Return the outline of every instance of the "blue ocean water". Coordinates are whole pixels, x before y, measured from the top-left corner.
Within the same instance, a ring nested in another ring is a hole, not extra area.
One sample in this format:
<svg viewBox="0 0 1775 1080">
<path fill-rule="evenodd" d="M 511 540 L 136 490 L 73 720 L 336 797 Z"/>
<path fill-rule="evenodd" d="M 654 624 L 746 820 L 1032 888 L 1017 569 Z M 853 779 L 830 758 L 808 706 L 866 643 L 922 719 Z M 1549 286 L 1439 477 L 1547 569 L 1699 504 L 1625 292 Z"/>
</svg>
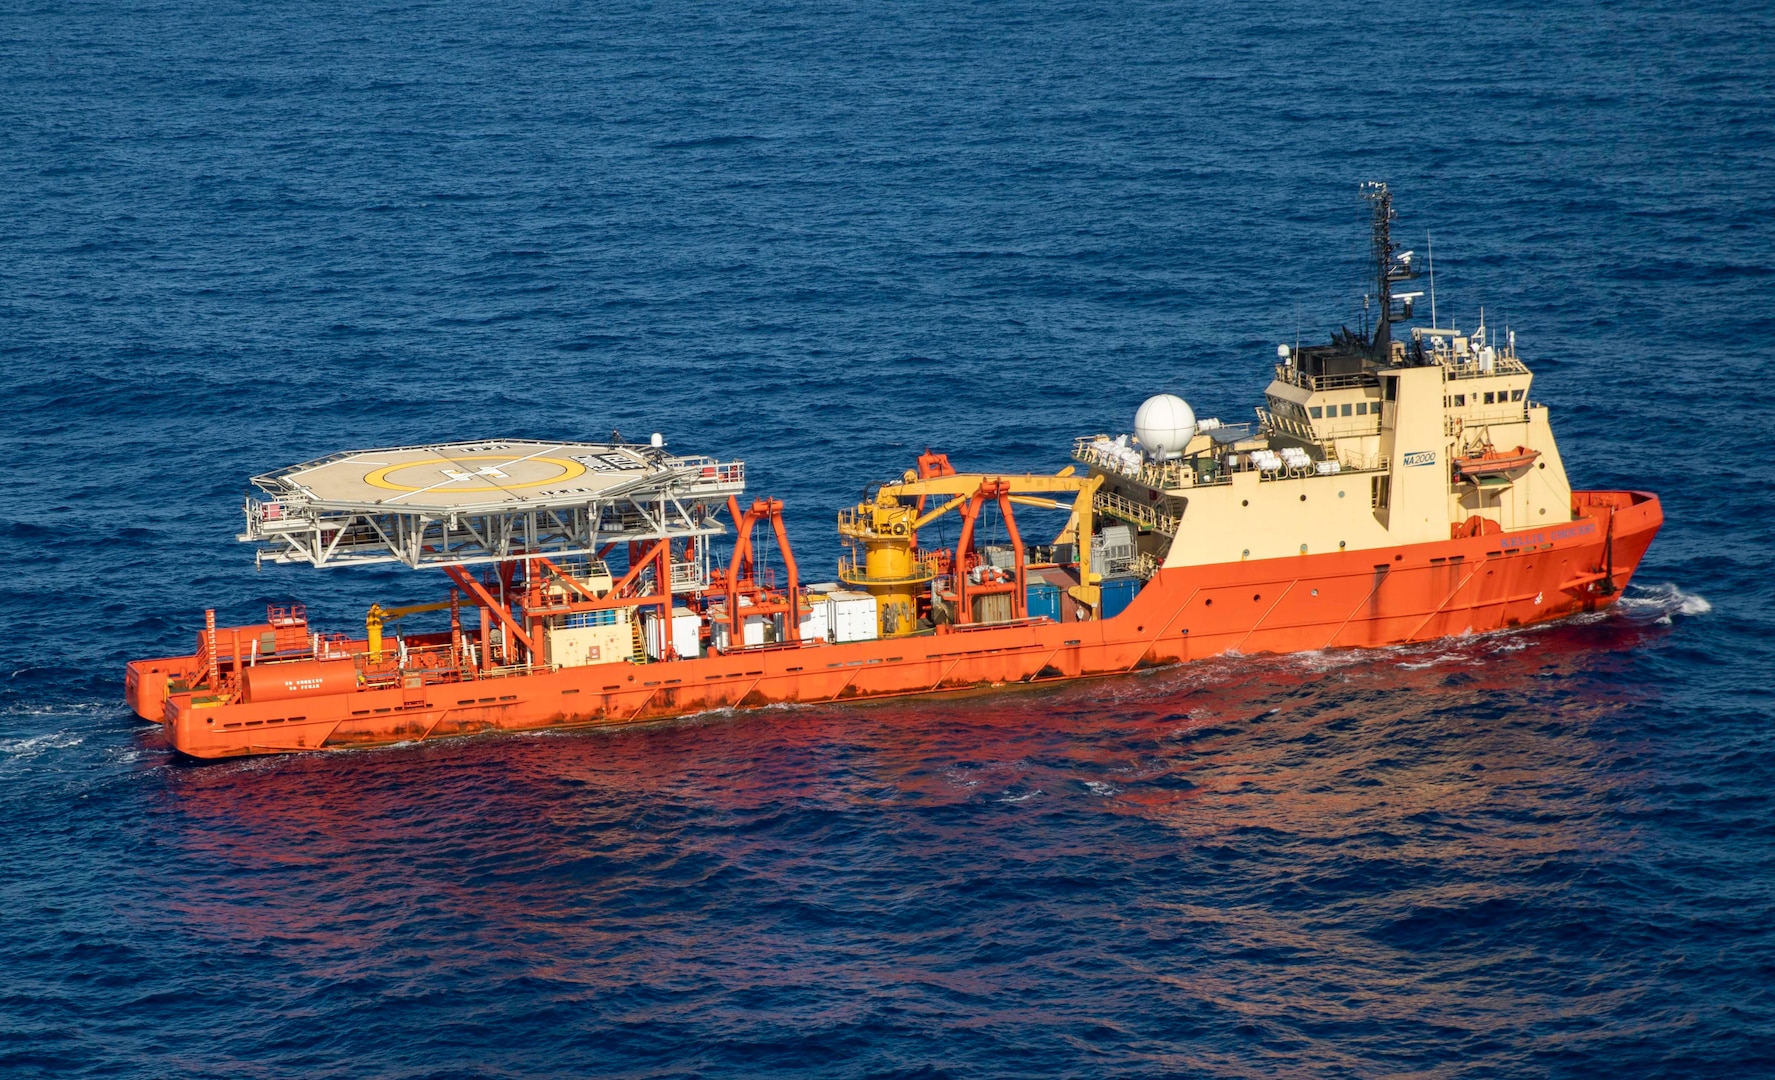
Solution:
<svg viewBox="0 0 1775 1080">
<path fill-rule="evenodd" d="M 1271 3 L 851 4 L 21 3 L 0 10 L 0 621 L 0 1070 L 9 1076 L 1726 1076 L 1775 1075 L 1775 767 L 1769 342 L 1775 339 L 1775 19 L 1767 5 Z M 1123 429 L 1145 395 L 1178 391 L 1205 413 L 1247 419 L 1279 342 L 1312 341 L 1360 317 L 1368 178 L 1392 182 L 1408 246 L 1433 233 L 1444 320 L 1515 328 L 1576 484 L 1657 490 L 1670 520 L 1617 612 L 1556 627 L 1381 652 L 1218 659 L 1107 683 L 960 699 L 718 715 L 656 727 L 206 765 L 175 760 L 121 704 L 123 662 L 187 648 L 206 605 L 233 621 L 296 597 L 334 627 L 434 588 L 403 573 L 256 570 L 233 536 L 248 476 L 345 447 L 510 434 L 553 438 L 661 431 L 678 447 L 744 457 L 756 491 L 784 498 L 803 566 L 831 565 L 833 511 L 931 445 L 966 467 L 1058 468 L 1075 434 Z"/>
</svg>

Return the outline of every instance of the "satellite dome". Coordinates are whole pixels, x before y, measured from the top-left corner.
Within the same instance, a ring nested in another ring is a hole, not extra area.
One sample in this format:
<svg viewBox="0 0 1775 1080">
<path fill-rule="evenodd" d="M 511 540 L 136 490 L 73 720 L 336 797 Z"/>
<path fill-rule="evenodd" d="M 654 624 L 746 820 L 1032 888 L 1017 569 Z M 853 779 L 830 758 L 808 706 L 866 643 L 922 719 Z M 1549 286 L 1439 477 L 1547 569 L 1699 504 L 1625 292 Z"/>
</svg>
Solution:
<svg viewBox="0 0 1775 1080">
<path fill-rule="evenodd" d="M 1174 395 L 1162 394 L 1148 398 L 1138 409 L 1134 424 L 1136 437 L 1151 456 L 1159 461 L 1178 457 L 1197 432 L 1196 417 L 1189 403 Z"/>
</svg>

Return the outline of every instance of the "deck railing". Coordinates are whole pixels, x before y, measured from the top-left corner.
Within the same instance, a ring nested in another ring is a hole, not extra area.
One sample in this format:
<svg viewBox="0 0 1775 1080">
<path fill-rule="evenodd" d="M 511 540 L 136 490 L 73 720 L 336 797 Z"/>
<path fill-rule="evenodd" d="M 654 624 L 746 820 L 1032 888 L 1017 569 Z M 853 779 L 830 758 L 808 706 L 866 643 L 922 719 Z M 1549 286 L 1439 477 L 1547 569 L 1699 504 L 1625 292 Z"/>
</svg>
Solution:
<svg viewBox="0 0 1775 1080">
<path fill-rule="evenodd" d="M 1175 536 L 1180 523 L 1179 517 L 1162 513 L 1156 506 L 1137 503 L 1114 492 L 1099 490 L 1093 498 L 1093 511 L 1168 536 Z"/>
</svg>

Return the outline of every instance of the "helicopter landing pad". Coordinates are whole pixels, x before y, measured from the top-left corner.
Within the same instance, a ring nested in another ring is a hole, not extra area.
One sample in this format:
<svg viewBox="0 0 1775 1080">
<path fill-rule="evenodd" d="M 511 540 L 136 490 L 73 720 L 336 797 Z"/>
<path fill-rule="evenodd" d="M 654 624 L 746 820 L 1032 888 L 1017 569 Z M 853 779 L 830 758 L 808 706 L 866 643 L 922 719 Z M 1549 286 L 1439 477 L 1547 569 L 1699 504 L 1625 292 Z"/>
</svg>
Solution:
<svg viewBox="0 0 1775 1080">
<path fill-rule="evenodd" d="M 647 446 L 496 440 L 348 452 L 255 478 L 255 483 L 269 494 L 285 498 L 295 497 L 317 506 L 375 508 L 400 511 L 519 510 L 559 504 L 582 504 L 679 474 L 684 462 Z"/>
</svg>

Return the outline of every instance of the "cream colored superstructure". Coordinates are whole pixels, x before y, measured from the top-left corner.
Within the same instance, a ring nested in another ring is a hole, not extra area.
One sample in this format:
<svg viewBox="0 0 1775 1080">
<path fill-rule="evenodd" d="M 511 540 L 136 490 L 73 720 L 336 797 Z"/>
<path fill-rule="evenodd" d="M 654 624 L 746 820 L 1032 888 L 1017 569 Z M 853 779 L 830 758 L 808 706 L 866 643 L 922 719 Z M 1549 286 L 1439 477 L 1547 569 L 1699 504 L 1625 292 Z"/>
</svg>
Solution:
<svg viewBox="0 0 1775 1080">
<path fill-rule="evenodd" d="M 1382 548 L 1448 539 L 1463 530 L 1508 531 L 1572 519 L 1571 490 L 1544 408 L 1528 397 L 1533 378 L 1510 345 L 1487 347 L 1483 328 L 1470 338 L 1447 331 L 1421 332 L 1411 351 L 1396 342 L 1386 364 L 1334 355 L 1346 374 L 1308 375 L 1289 362 L 1278 365 L 1255 431 L 1199 433 L 1176 462 L 1134 461 L 1126 437 L 1106 454 L 1103 436 L 1079 441 L 1074 457 L 1105 478 L 1095 504 L 1099 514 L 1138 526 L 1136 574 L 1151 569 Z M 1456 460 L 1511 457 L 1519 447 L 1539 454 L 1527 465 L 1480 477 L 1455 467 Z M 1308 466 L 1265 470 L 1253 461 L 1253 452 L 1287 449 Z"/>
</svg>

